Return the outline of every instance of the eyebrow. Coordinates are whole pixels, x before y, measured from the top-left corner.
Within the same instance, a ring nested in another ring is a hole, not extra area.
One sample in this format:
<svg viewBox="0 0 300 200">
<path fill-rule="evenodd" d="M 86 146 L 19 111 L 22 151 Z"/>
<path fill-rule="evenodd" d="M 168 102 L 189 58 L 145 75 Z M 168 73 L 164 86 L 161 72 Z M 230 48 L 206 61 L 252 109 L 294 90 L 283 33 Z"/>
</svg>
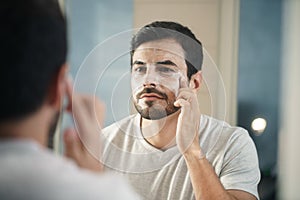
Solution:
<svg viewBox="0 0 300 200">
<path fill-rule="evenodd" d="M 134 61 L 133 65 L 144 65 L 145 63 L 141 61 L 137 60 L 135 61 Z"/>
<path fill-rule="evenodd" d="M 166 61 L 162 61 L 156 62 L 156 64 L 167 65 L 169 65 L 177 67 L 177 65 L 173 62 L 169 60 L 164 60 Z"/>
<path fill-rule="evenodd" d="M 165 60 L 163 61 L 159 61 L 155 63 L 157 64 L 164 65 L 168 65 L 178 67 L 175 63 L 169 60 Z M 142 61 L 137 60 L 133 62 L 133 65 L 145 65 L 146 63 Z"/>
</svg>

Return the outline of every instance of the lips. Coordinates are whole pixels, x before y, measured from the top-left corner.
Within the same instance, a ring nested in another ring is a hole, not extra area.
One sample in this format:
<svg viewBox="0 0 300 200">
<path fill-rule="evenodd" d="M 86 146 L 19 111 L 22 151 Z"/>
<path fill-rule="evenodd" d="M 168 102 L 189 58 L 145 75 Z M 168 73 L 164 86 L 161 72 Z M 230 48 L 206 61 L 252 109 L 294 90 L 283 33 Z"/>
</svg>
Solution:
<svg viewBox="0 0 300 200">
<path fill-rule="evenodd" d="M 154 101 L 163 99 L 167 100 L 168 98 L 168 97 L 165 93 L 161 92 L 155 88 L 145 88 L 140 92 L 136 95 L 137 100 L 138 99 L 143 99 L 145 101 Z"/>
<path fill-rule="evenodd" d="M 163 99 L 163 97 L 158 94 L 154 93 L 145 93 L 141 95 L 140 98 L 143 99 L 147 99 L 151 98 L 152 100 L 152 98 L 159 99 Z"/>
</svg>

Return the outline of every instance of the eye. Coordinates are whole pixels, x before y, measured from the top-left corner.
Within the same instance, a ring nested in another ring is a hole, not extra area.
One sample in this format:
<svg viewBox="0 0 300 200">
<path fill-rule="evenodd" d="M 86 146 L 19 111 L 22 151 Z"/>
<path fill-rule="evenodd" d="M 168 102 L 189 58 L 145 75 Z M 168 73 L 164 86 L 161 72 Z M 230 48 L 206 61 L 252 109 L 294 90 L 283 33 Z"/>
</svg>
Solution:
<svg viewBox="0 0 300 200">
<path fill-rule="evenodd" d="M 167 73 L 165 74 L 171 73 L 169 74 L 173 73 L 177 72 L 173 69 L 169 67 L 159 66 L 158 68 L 157 66 L 157 71 L 161 73 Z"/>
<path fill-rule="evenodd" d="M 135 67 L 134 72 L 141 74 L 146 73 L 147 69 L 145 66 L 140 66 L 136 68 Z"/>
</svg>

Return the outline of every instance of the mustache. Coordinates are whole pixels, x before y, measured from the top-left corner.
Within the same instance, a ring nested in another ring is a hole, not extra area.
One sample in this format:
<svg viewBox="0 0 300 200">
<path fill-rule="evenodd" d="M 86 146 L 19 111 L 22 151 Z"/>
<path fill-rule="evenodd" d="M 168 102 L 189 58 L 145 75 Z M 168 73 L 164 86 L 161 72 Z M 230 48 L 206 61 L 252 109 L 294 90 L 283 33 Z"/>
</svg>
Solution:
<svg viewBox="0 0 300 200">
<path fill-rule="evenodd" d="M 140 99 L 141 95 L 149 93 L 153 93 L 158 94 L 158 95 L 163 97 L 164 99 L 168 99 L 167 95 L 166 94 L 161 92 L 155 88 L 144 88 L 143 90 L 136 95 L 137 99 Z"/>
</svg>

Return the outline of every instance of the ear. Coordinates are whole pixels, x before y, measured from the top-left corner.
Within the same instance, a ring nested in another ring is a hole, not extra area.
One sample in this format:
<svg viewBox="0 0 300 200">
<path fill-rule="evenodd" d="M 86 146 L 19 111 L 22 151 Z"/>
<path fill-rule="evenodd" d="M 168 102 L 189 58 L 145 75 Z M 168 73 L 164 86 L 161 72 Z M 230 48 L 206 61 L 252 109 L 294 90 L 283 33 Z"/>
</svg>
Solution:
<svg viewBox="0 0 300 200">
<path fill-rule="evenodd" d="M 193 74 L 191 78 L 189 83 L 189 87 L 193 89 L 194 91 L 198 91 L 200 88 L 202 81 L 202 71 L 198 71 L 197 73 Z"/>
<path fill-rule="evenodd" d="M 49 105 L 54 108 L 59 110 L 61 106 L 62 100 L 63 97 L 65 93 L 66 83 L 66 76 L 68 69 L 68 68 L 67 64 L 63 64 L 62 66 L 55 75 L 51 81 L 51 83 L 48 91 L 47 100 L 48 105 Z"/>
</svg>

